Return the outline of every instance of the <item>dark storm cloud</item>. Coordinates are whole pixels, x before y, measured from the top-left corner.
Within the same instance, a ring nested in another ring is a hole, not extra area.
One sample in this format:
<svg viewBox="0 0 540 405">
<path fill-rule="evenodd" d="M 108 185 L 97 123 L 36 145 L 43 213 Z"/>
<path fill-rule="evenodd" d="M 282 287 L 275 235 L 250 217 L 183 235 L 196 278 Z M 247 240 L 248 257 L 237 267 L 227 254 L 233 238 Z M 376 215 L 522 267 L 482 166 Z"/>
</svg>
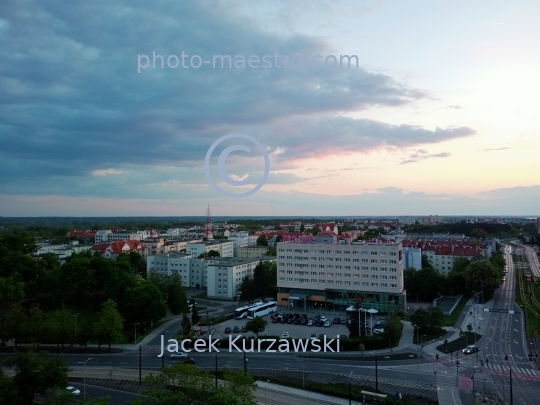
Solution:
<svg viewBox="0 0 540 405">
<path fill-rule="evenodd" d="M 384 145 L 405 146 L 437 142 L 474 134 L 468 127 L 430 130 L 408 125 L 395 126 L 378 122 L 337 117 L 341 112 L 356 111 L 375 106 L 401 106 L 427 96 L 426 92 L 410 88 L 387 75 L 369 72 L 362 68 L 322 69 L 147 69 L 137 74 L 137 55 L 157 53 L 166 56 L 183 52 L 209 57 L 214 54 L 246 55 L 280 54 L 325 55 L 333 53 L 330 45 L 320 39 L 297 35 L 280 35 L 262 30 L 246 17 L 239 17 L 224 2 L 196 1 L 169 2 L 101 1 L 72 3 L 36 0 L 24 2 L 4 1 L 0 26 L 0 154 L 3 185 L 18 182 L 17 189 L 30 188 L 38 178 L 43 188 L 47 182 L 61 193 L 59 178 L 85 176 L 93 171 L 135 165 L 147 166 L 150 171 L 157 165 L 169 165 L 182 168 L 200 167 L 207 149 L 215 139 L 226 133 L 243 131 L 264 139 L 269 151 L 284 150 L 274 158 L 276 162 L 323 153 L 359 151 Z M 275 177 L 277 182 L 291 182 L 292 178 Z M 72 192 L 66 183 L 65 193 Z"/>
</svg>

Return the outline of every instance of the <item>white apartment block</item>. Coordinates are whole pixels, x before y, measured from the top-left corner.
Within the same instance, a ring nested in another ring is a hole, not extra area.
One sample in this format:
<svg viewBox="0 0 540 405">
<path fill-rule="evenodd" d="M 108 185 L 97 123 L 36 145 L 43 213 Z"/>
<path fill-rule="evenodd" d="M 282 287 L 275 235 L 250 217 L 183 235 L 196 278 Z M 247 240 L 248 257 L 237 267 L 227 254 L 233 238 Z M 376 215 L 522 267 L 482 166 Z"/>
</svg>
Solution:
<svg viewBox="0 0 540 405">
<path fill-rule="evenodd" d="M 230 258 L 221 260 L 215 260 L 214 263 L 209 263 L 207 267 L 207 297 L 213 297 L 231 299 L 235 300 L 237 297 L 238 288 L 242 280 L 246 276 L 253 276 L 253 271 L 259 263 L 260 259 L 249 259 Z"/>
<path fill-rule="evenodd" d="M 215 260 L 206 261 L 203 259 L 198 259 L 189 254 L 176 252 L 177 253 L 171 253 L 155 255 L 147 257 L 147 275 L 152 271 L 156 271 L 162 274 L 170 275 L 177 270 L 185 287 L 206 287 L 207 273 L 206 265 L 213 263 Z"/>
<path fill-rule="evenodd" d="M 357 303 L 363 308 L 368 309 L 372 308 L 384 313 L 392 311 L 403 311 L 406 304 L 406 296 L 403 279 L 403 250 L 401 244 L 389 242 L 344 244 L 322 243 L 281 242 L 277 244 L 278 265 L 278 305 L 292 305 L 320 307 L 343 310 L 349 306 Z"/>
<path fill-rule="evenodd" d="M 195 243 L 188 243 L 186 246 L 186 252 L 194 256 L 192 257 L 197 257 L 202 254 L 210 252 L 212 250 L 219 252 L 221 258 L 233 257 L 233 242 L 226 240 L 215 240 L 217 241 L 212 240 L 212 241 L 201 242 Z"/>
<path fill-rule="evenodd" d="M 249 243 L 249 236 L 248 232 L 235 232 L 233 235 L 228 237 L 227 241 L 229 241 L 233 243 L 233 257 L 237 257 L 239 256 L 238 252 L 238 248 L 241 246 L 248 245 Z"/>
<path fill-rule="evenodd" d="M 110 230 L 98 230 L 95 236 L 95 244 L 106 242 L 111 242 L 125 240 L 141 240 L 141 236 L 139 233 L 125 232 L 114 233 Z"/>
<path fill-rule="evenodd" d="M 238 257 L 242 259 L 253 258 L 259 258 L 265 255 L 268 250 L 268 247 L 264 246 L 242 246 L 238 248 Z"/>
</svg>

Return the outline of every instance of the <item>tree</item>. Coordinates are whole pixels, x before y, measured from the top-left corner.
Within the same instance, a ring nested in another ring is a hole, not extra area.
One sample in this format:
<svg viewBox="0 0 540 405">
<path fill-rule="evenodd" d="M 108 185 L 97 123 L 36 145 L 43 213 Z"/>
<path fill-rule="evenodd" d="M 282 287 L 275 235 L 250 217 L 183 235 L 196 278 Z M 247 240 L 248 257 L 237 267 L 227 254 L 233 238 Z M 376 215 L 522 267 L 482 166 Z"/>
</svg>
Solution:
<svg viewBox="0 0 540 405">
<path fill-rule="evenodd" d="M 153 321 L 157 321 L 166 315 L 166 304 L 160 291 L 151 281 L 143 281 L 133 288 L 128 288 L 126 292 L 124 300 L 120 304 L 124 316 L 129 323 L 140 322 L 144 324 L 148 324 Z"/>
<path fill-rule="evenodd" d="M 182 336 L 189 336 L 191 333 L 191 329 L 192 327 L 191 322 L 187 314 L 184 314 L 182 320 Z"/>
<path fill-rule="evenodd" d="M 304 224 L 301 224 L 300 228 L 300 232 L 304 233 L 303 232 L 305 231 L 305 227 Z"/>
<path fill-rule="evenodd" d="M 246 322 L 246 330 L 254 333 L 258 336 L 260 332 L 264 331 L 265 328 L 267 323 L 262 317 L 255 317 L 255 318 Z"/>
<path fill-rule="evenodd" d="M 240 292 L 240 299 L 244 300 L 249 302 L 247 303 L 251 303 L 256 299 L 255 286 L 254 281 L 252 277 L 246 274 L 243 278 L 238 287 L 238 292 Z"/>
<path fill-rule="evenodd" d="M 469 333 L 472 332 L 473 328 L 473 326 L 470 322 L 467 326 L 467 329 Z"/>
<path fill-rule="evenodd" d="M 361 351 L 362 354 L 364 354 L 365 348 L 364 344 L 362 343 L 360 343 L 359 346 L 358 350 Z"/>
<path fill-rule="evenodd" d="M 277 254 L 277 248 L 274 246 L 269 246 L 268 249 L 265 254 L 267 255 L 265 256 L 276 256 Z"/>
<path fill-rule="evenodd" d="M 422 308 L 419 308 L 415 310 L 410 319 L 412 324 L 421 329 L 428 329 L 429 325 L 429 315 L 428 311 Z"/>
<path fill-rule="evenodd" d="M 23 337 L 28 336 L 27 332 L 26 327 L 29 326 L 27 322 L 27 317 L 25 309 L 19 304 L 14 304 L 6 314 L 5 326 L 6 328 L 6 334 L 9 339 L 13 340 L 16 348 L 18 344 Z"/>
<path fill-rule="evenodd" d="M 467 287 L 469 291 L 481 291 L 483 290 L 486 297 L 491 297 L 495 290 L 499 286 L 502 274 L 498 272 L 488 260 L 477 260 L 472 262 L 467 268 Z"/>
<path fill-rule="evenodd" d="M 202 253 L 197 257 L 200 259 L 216 257 L 220 257 L 220 253 L 218 251 L 214 250 L 210 250 L 210 251 L 206 253 Z"/>
<path fill-rule="evenodd" d="M 18 352 L 12 357 L 5 360 L 3 365 L 10 367 L 15 367 L 15 376 L 11 379 L 11 389 L 15 394 L 14 404 L 19 405 L 32 405 L 35 394 L 45 395 L 50 388 L 59 388 L 64 390 L 68 383 L 68 367 L 66 361 L 62 357 L 47 358 L 43 355 L 30 352 Z"/>
<path fill-rule="evenodd" d="M 388 320 L 384 327 L 385 334 L 390 340 L 394 346 L 397 346 L 401 337 L 402 328 L 402 324 L 400 318 L 391 312 L 388 317 Z"/>
<path fill-rule="evenodd" d="M 429 328 L 431 328 L 431 330 L 437 330 L 441 328 L 444 324 L 444 314 L 442 310 L 438 307 L 432 307 L 427 310 L 428 314 L 429 324 Z"/>
<path fill-rule="evenodd" d="M 117 309 L 117 305 L 113 300 L 109 299 L 102 305 L 102 309 L 98 315 L 100 320 L 94 324 L 95 332 L 98 337 L 98 340 L 101 344 L 102 340 L 108 344 L 108 351 L 111 352 L 111 343 L 118 341 L 122 338 L 123 324 L 123 320 Z"/>
<path fill-rule="evenodd" d="M 16 281 L 12 276 L 7 278 L 0 278 L 0 313 L 2 318 L 1 323 L 1 331 L 2 351 L 4 350 L 5 338 L 6 333 L 5 328 L 6 315 L 11 306 L 21 300 L 24 294 L 23 290 L 24 286 L 23 282 Z"/>
<path fill-rule="evenodd" d="M 256 245 L 259 246 L 268 246 L 268 241 L 266 236 L 265 235 L 261 235 L 257 238 L 256 243 Z"/>
</svg>

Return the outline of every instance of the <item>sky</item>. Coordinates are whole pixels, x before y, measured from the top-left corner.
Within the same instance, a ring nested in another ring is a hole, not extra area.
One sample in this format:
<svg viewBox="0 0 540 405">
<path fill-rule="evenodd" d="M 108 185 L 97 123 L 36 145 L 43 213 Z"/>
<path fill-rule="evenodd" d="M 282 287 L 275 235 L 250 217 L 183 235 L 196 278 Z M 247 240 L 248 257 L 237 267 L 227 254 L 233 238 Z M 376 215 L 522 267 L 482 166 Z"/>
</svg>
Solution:
<svg viewBox="0 0 540 405">
<path fill-rule="evenodd" d="M 540 94 L 540 48 L 539 1 L 514 3 L 501 0 L 466 1 L 288 0 L 142 1 L 138 0 L 78 2 L 25 0 L 3 0 L 0 10 L 0 216 L 57 216 L 204 215 L 208 203 L 216 215 L 540 215 L 540 117 L 536 95 Z M 231 134 L 245 135 L 223 141 L 219 138 Z M 225 174 L 219 173 L 220 155 Z M 236 144 L 250 149 L 234 150 Z"/>
</svg>

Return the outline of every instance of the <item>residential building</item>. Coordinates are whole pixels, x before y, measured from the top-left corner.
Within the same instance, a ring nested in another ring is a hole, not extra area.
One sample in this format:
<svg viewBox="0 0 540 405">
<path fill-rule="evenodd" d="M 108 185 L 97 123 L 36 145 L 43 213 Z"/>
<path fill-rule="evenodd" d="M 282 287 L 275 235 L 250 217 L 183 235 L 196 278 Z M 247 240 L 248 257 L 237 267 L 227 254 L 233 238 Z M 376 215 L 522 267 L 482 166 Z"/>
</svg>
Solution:
<svg viewBox="0 0 540 405">
<path fill-rule="evenodd" d="M 422 248 L 407 247 L 403 247 L 403 269 L 406 270 L 412 268 L 416 270 L 422 270 L 422 260 L 421 262 L 422 254 Z"/>
<path fill-rule="evenodd" d="M 122 253 L 129 253 L 133 251 L 137 252 L 144 255 L 146 249 L 142 242 L 138 240 L 122 240 L 120 241 L 106 242 L 98 244 L 93 244 L 92 250 L 100 252 L 105 258 L 110 258 L 115 259 Z"/>
<path fill-rule="evenodd" d="M 115 232 L 108 230 L 98 230 L 95 236 L 95 244 L 99 244 L 105 242 L 110 242 L 128 240 L 141 240 L 141 235 L 136 232 L 123 231 Z"/>
<path fill-rule="evenodd" d="M 237 256 L 242 259 L 253 258 L 259 258 L 265 255 L 269 247 L 265 246 L 242 246 L 238 248 L 239 255 Z"/>
<path fill-rule="evenodd" d="M 377 241 L 370 242 L 355 242 L 351 244 L 283 242 L 277 244 L 278 266 L 278 305 L 303 306 L 342 310 L 357 303 L 363 308 L 377 310 L 383 313 L 394 311 L 403 311 L 406 305 L 406 295 L 403 282 L 403 253 L 401 244 L 390 241 Z"/>
<path fill-rule="evenodd" d="M 236 300 L 239 286 L 242 280 L 246 276 L 253 276 L 253 271 L 257 266 L 261 258 L 250 258 L 246 259 L 234 258 L 226 258 L 228 259 L 215 260 L 207 265 L 207 296 L 212 297 Z"/>
<path fill-rule="evenodd" d="M 214 240 L 210 241 L 195 242 L 187 243 L 186 248 L 186 253 L 191 253 L 195 258 L 202 254 L 210 252 L 212 250 L 216 251 L 220 253 L 220 257 L 224 258 L 229 257 L 233 257 L 233 242 L 226 240 Z"/>
<path fill-rule="evenodd" d="M 433 216 L 434 215 L 430 215 L 428 216 L 424 216 L 419 218 L 419 223 L 422 225 L 435 225 L 443 222 L 441 218 L 437 215 Z"/>
</svg>

